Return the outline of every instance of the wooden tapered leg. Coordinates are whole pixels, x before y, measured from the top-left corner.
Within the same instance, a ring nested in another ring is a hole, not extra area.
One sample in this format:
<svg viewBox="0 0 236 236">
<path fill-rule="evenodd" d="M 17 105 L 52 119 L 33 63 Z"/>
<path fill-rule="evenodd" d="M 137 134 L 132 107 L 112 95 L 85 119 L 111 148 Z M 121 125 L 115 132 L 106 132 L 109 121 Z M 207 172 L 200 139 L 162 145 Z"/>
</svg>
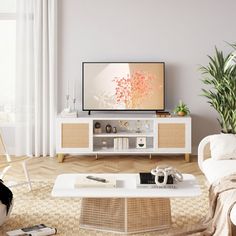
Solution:
<svg viewBox="0 0 236 236">
<path fill-rule="evenodd" d="M 152 155 L 150 153 L 149 155 L 149 159 L 152 159 Z"/>
<path fill-rule="evenodd" d="M 64 154 L 60 153 L 61 154 L 57 154 L 57 159 L 59 163 L 62 163 L 64 160 Z"/>
<path fill-rule="evenodd" d="M 185 160 L 186 162 L 190 162 L 190 154 L 189 153 L 185 153 Z"/>
</svg>

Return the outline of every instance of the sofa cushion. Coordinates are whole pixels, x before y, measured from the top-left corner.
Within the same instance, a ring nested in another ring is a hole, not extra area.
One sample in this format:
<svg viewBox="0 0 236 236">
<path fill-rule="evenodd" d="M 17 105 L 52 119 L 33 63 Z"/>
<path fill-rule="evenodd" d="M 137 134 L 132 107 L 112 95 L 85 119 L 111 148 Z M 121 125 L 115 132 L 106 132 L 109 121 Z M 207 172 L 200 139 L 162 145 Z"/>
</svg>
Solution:
<svg viewBox="0 0 236 236">
<path fill-rule="evenodd" d="M 235 203 L 232 209 L 230 215 L 231 221 L 236 227 L 236 205 Z"/>
<path fill-rule="evenodd" d="M 216 160 L 229 159 L 236 159 L 236 135 L 232 134 L 220 134 L 216 135 L 212 135 L 210 138 L 210 147 L 212 158 Z"/>
<path fill-rule="evenodd" d="M 215 160 L 212 158 L 208 158 L 210 159 L 206 159 L 203 163 L 203 170 L 205 175 L 207 179 L 210 184 L 219 179 L 222 177 L 229 175 L 233 173 L 236 173 L 236 160 Z"/>
</svg>

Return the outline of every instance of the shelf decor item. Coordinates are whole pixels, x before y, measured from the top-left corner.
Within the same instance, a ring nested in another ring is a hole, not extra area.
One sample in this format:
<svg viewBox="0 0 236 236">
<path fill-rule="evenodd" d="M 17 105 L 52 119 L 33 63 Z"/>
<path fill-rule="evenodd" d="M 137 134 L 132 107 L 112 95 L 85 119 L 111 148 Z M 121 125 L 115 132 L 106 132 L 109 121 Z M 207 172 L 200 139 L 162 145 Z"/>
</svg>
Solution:
<svg viewBox="0 0 236 236">
<path fill-rule="evenodd" d="M 108 141 L 104 140 L 102 142 L 102 149 L 107 149 L 108 147 L 107 146 L 107 142 Z"/>
<path fill-rule="evenodd" d="M 208 56 L 210 60 L 209 65 L 200 67 L 203 76 L 202 82 L 206 85 L 211 87 L 207 89 L 205 88 L 202 89 L 203 93 L 202 95 L 208 99 L 208 103 L 218 112 L 219 116 L 218 120 L 220 124 L 222 133 L 229 133 L 236 134 L 236 51 L 228 53 L 229 54 L 225 55 L 215 47 L 215 53 L 214 57 Z M 236 44 L 230 45 L 236 50 Z"/>
<path fill-rule="evenodd" d="M 120 138 L 114 138 L 114 150 L 128 150 L 129 148 L 129 139 L 127 138 L 122 138 L 118 137 Z"/>
<path fill-rule="evenodd" d="M 126 120 L 119 120 L 119 125 L 121 129 L 126 129 L 126 130 L 130 129 L 130 126 L 128 121 Z"/>
<path fill-rule="evenodd" d="M 111 133 L 112 131 L 112 126 L 109 124 L 107 124 L 105 128 L 106 129 L 106 133 Z"/>
<path fill-rule="evenodd" d="M 98 122 L 97 121 L 94 125 L 94 134 L 101 134 L 102 132 L 101 124 Z"/>
<path fill-rule="evenodd" d="M 185 116 L 190 114 L 190 111 L 186 104 L 185 104 L 180 100 L 178 105 L 175 107 L 174 112 L 176 114 L 179 116 Z"/>
<path fill-rule="evenodd" d="M 137 137 L 136 140 L 136 148 L 140 148 L 138 149 L 142 148 L 146 148 L 146 137 Z"/>
<path fill-rule="evenodd" d="M 113 133 L 117 133 L 117 128 L 115 127 L 113 127 L 112 130 Z"/>
<path fill-rule="evenodd" d="M 137 120 L 136 123 L 136 133 L 141 133 L 142 132 L 141 128 L 142 130 L 142 124 L 140 120 Z"/>
</svg>

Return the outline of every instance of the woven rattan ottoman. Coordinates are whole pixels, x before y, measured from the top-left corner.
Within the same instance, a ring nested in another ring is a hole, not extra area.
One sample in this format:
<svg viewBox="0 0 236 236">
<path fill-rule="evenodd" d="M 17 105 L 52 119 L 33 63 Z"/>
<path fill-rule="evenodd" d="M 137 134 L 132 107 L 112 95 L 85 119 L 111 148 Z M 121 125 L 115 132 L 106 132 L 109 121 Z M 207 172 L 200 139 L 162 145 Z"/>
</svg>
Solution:
<svg viewBox="0 0 236 236">
<path fill-rule="evenodd" d="M 80 216 L 80 227 L 82 228 L 106 231 L 121 233 L 134 233 L 151 231 L 164 229 L 171 227 L 171 215 L 170 198 L 183 197 L 195 197 L 201 194 L 200 188 L 194 176 L 189 174 L 183 174 L 184 181 L 178 184 L 176 189 L 141 188 L 137 188 L 136 183 L 138 174 L 93 174 L 63 174 L 58 176 L 55 182 L 52 192 L 52 196 L 57 197 L 82 197 L 82 202 Z M 116 177 L 116 188 L 76 188 L 75 184 L 77 177 L 86 176 L 89 175 L 93 175 L 103 178 Z"/>
</svg>

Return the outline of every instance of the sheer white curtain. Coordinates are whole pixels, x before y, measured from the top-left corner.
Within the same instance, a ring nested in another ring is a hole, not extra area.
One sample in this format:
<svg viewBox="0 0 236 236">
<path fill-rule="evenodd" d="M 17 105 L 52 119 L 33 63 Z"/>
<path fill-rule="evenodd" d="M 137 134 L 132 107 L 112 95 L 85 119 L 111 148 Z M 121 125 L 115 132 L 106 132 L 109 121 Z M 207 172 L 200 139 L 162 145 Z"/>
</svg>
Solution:
<svg viewBox="0 0 236 236">
<path fill-rule="evenodd" d="M 55 152 L 54 148 L 55 130 L 56 102 L 57 74 L 57 23 L 57 0 L 21 0 L 17 2 L 17 46 L 16 97 L 16 155 L 41 156 L 54 156 Z"/>
</svg>

